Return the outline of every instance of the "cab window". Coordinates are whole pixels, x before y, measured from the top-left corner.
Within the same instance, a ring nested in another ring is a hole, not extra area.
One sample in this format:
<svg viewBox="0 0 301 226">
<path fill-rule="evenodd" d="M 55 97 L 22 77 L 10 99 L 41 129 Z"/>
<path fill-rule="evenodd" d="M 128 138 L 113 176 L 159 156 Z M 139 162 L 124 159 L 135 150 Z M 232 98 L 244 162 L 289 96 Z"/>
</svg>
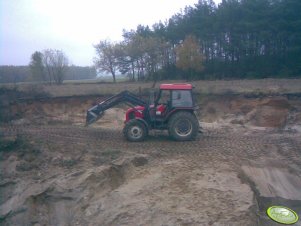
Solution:
<svg viewBox="0 0 301 226">
<path fill-rule="evenodd" d="M 190 90 L 174 90 L 172 93 L 172 106 L 175 107 L 193 107 L 192 101 L 191 92 Z"/>
</svg>

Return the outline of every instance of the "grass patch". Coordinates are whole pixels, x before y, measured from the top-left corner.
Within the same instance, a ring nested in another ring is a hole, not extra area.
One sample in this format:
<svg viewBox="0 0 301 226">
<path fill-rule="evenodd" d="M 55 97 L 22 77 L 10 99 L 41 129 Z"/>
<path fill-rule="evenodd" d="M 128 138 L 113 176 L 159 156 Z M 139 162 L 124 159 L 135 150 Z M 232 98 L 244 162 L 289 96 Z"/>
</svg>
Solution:
<svg viewBox="0 0 301 226">
<path fill-rule="evenodd" d="M 121 156 L 122 152 L 120 150 L 112 149 L 108 149 L 101 152 L 95 151 L 94 154 L 95 155 L 92 159 L 93 163 L 95 166 L 99 166 L 104 164 L 109 163 L 117 159 Z"/>
<path fill-rule="evenodd" d="M 107 150 L 101 153 L 101 155 L 105 158 L 112 160 L 114 160 L 118 158 L 120 156 L 121 152 L 120 150 L 116 150 L 112 149 L 114 150 Z"/>
<path fill-rule="evenodd" d="M 79 164 L 79 160 L 77 159 L 69 158 L 71 159 L 62 159 L 59 164 L 62 168 L 63 167 L 69 168 L 77 164 L 78 162 Z"/>
<path fill-rule="evenodd" d="M 18 136 L 4 137 L 0 137 L 0 151 L 1 153 L 15 151 L 19 149 L 22 149 L 27 147 L 27 143 L 25 141 L 21 136 L 17 135 Z"/>
</svg>

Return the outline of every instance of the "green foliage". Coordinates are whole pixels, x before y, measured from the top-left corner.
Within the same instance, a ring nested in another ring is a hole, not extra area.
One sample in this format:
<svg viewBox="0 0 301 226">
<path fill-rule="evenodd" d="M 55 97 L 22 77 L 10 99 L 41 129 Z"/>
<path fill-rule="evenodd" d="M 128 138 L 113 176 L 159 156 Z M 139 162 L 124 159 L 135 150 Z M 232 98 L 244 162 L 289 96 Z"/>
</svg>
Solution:
<svg viewBox="0 0 301 226">
<path fill-rule="evenodd" d="M 45 81 L 46 78 L 44 69 L 43 60 L 43 54 L 41 52 L 37 51 L 33 53 L 31 57 L 31 61 L 29 65 L 32 75 L 32 79 L 35 81 Z"/>
</svg>

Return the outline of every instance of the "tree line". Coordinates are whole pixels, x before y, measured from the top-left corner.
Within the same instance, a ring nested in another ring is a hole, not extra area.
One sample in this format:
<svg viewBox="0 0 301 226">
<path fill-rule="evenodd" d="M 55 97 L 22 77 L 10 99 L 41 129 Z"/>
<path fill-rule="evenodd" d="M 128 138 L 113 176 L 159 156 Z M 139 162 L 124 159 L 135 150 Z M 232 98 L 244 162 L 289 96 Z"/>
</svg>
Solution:
<svg viewBox="0 0 301 226">
<path fill-rule="evenodd" d="M 70 66 L 68 58 L 62 50 L 50 49 L 46 49 L 42 51 L 36 51 L 31 55 L 30 62 L 28 66 L 0 66 L 0 83 L 7 83 L 30 82 L 42 82 L 48 84 L 61 84 L 65 80 L 71 80 L 96 79 L 96 70 L 94 66 L 90 67 L 86 66 L 86 67 L 71 65 Z"/>
<path fill-rule="evenodd" d="M 42 79 L 38 77 L 39 78 L 33 77 L 33 76 L 32 72 L 29 66 L 0 66 L 0 83 L 11 83 L 26 82 L 30 82 L 34 81 L 41 82 L 48 84 L 51 83 L 47 80 L 43 81 Z M 89 66 L 84 67 L 80 66 L 70 65 L 67 69 L 64 76 L 64 80 L 76 80 L 91 79 L 95 79 L 96 77 L 96 72 L 95 67 L 87 67 Z"/>
<path fill-rule="evenodd" d="M 30 62 L 28 66 L 0 66 L 0 83 L 7 83 L 30 82 L 32 81 L 37 82 L 42 82 L 48 84 L 62 84 L 64 80 L 72 80 L 93 79 L 97 78 L 96 71 L 95 67 L 82 67 L 73 65 L 69 65 L 69 61 L 68 58 L 63 51 L 54 49 L 47 49 L 42 51 L 36 51 L 31 55 Z"/>
<path fill-rule="evenodd" d="M 159 22 L 150 27 L 139 25 L 135 30 L 123 31 L 123 40 L 119 42 L 112 42 L 108 40 L 102 40 L 95 46 L 96 54 L 94 61 L 97 70 L 111 73 L 115 81 L 116 73 L 127 74 L 132 80 L 155 79 L 211 79 L 244 78 L 289 77 L 301 77 L 301 0 L 223 0 L 218 6 L 211 0 L 200 0 L 196 5 L 187 7 L 164 22 Z"/>
</svg>

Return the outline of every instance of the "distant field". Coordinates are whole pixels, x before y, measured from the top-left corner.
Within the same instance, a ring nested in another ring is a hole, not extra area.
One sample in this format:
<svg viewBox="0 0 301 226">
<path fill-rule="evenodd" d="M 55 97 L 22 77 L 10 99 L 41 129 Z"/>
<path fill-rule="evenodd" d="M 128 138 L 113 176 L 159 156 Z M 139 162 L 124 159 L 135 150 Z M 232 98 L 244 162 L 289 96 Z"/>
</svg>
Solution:
<svg viewBox="0 0 301 226">
<path fill-rule="evenodd" d="M 109 82 L 113 82 L 113 78 L 110 76 L 101 76 L 103 77 L 99 77 L 94 79 L 76 80 L 64 80 L 63 84 L 71 84 L 88 83 L 100 83 Z M 117 82 L 127 82 L 129 79 L 127 77 L 123 77 L 117 76 L 116 79 Z"/>
<path fill-rule="evenodd" d="M 152 82 L 119 82 L 115 84 L 110 82 L 106 82 L 100 83 L 98 79 L 94 83 L 89 80 L 74 82 L 67 81 L 61 85 L 30 84 L 17 84 L 16 86 L 11 84 L 0 85 L 0 87 L 6 87 L 15 88 L 19 91 L 25 91 L 44 92 L 53 97 L 75 96 L 98 95 L 110 95 L 115 94 L 123 90 L 128 90 L 136 93 L 141 92 L 145 93 L 152 86 Z M 231 80 L 227 81 L 223 80 L 211 81 L 191 81 L 195 88 L 195 92 L 202 94 L 280 94 L 286 94 L 301 93 L 301 79 L 261 79 L 259 80 Z M 182 83 L 186 81 L 171 81 L 161 81 L 157 83 L 156 87 L 157 89 L 160 83 Z"/>
</svg>

